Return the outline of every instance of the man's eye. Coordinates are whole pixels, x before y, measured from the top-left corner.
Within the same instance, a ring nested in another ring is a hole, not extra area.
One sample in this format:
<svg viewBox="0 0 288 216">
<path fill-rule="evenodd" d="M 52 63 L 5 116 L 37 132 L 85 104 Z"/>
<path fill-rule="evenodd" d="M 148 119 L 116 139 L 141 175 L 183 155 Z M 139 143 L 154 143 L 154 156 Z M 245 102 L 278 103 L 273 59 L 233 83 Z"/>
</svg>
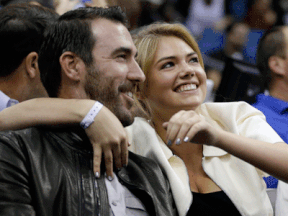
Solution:
<svg viewBox="0 0 288 216">
<path fill-rule="evenodd" d="M 164 64 L 163 64 L 161 68 L 162 69 L 164 69 L 169 68 L 174 66 L 174 63 L 172 62 L 168 62 Z"/>
<path fill-rule="evenodd" d="M 127 55 L 123 54 L 122 55 L 118 55 L 117 58 L 127 59 Z"/>
</svg>

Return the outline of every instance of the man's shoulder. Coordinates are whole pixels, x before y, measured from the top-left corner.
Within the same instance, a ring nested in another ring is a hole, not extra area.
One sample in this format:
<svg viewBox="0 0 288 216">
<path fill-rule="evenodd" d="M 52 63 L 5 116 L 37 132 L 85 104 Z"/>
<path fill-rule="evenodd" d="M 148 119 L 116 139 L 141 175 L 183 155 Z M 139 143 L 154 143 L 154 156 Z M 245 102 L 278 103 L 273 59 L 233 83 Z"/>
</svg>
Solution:
<svg viewBox="0 0 288 216">
<path fill-rule="evenodd" d="M 272 115 L 278 116 L 282 111 L 287 109 L 288 107 L 288 103 L 272 96 L 263 94 L 258 94 L 257 97 L 256 101 L 252 106 L 256 108 L 262 112 L 267 116 Z"/>
<path fill-rule="evenodd" d="M 257 95 L 256 96 L 256 101 L 251 105 L 254 107 L 266 107 L 266 103 L 265 103 L 268 99 L 269 98 L 271 97 L 262 93 L 261 93 Z"/>
<path fill-rule="evenodd" d="M 158 165 L 155 161 L 151 159 L 140 155 L 129 151 L 129 160 L 131 160 L 136 163 L 143 165 L 145 165 L 143 164 L 144 162 L 146 166 L 147 164 L 148 166 L 148 164 L 152 166 L 154 166 L 152 165 L 158 166 Z"/>
<path fill-rule="evenodd" d="M 31 128 L 20 129 L 18 130 L 14 130 L 0 131 L 0 139 L 3 140 L 8 139 L 13 140 L 22 138 L 27 137 L 27 138 L 40 133 L 39 129 L 31 127 Z"/>
<path fill-rule="evenodd" d="M 259 110 L 265 114 L 263 115 L 267 115 L 266 116 L 272 113 L 270 112 L 273 111 L 270 107 L 265 104 L 261 103 L 257 103 L 257 102 L 251 105 L 253 106 L 253 107 Z"/>
<path fill-rule="evenodd" d="M 150 172 L 154 172 L 156 175 L 161 173 L 162 176 L 162 172 L 160 167 L 158 163 L 152 159 L 139 155 L 129 151 L 129 163 L 132 164 L 134 165 L 132 166 L 136 166 L 141 169 L 145 171 L 146 170 L 148 170 Z"/>
<path fill-rule="evenodd" d="M 32 128 L 28 128 L 19 130 L 1 131 L 0 134 L 0 149 L 5 150 L 11 151 L 7 149 L 10 149 L 17 152 L 22 152 L 25 148 L 26 150 L 31 149 L 36 149 L 37 146 L 42 146 L 39 144 L 41 139 L 42 140 L 43 140 L 44 134 L 40 129 L 30 127 Z"/>
<path fill-rule="evenodd" d="M 24 145 L 22 144 L 28 145 L 32 145 L 35 143 L 43 142 L 45 140 L 49 137 L 53 137 L 53 133 L 55 138 L 58 136 L 59 138 L 61 133 L 52 130 L 36 127 L 30 127 L 24 129 L 14 130 L 0 131 L 0 143 L 10 143 Z"/>
<path fill-rule="evenodd" d="M 120 175 L 124 173 L 126 174 L 126 178 L 130 178 L 130 180 L 140 178 L 143 180 L 140 181 L 145 181 L 144 179 L 148 179 L 151 182 L 157 181 L 155 182 L 162 184 L 166 184 L 167 177 L 165 176 L 157 162 L 149 158 L 141 156 L 137 154 L 130 152 L 129 153 L 129 160 L 128 165 L 123 171 L 122 169 Z"/>
</svg>

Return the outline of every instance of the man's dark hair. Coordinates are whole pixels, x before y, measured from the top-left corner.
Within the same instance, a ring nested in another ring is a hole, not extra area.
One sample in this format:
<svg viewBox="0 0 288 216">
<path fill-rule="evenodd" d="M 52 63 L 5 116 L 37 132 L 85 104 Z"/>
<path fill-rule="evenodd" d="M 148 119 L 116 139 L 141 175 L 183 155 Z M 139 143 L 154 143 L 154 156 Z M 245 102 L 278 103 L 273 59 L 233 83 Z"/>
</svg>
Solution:
<svg viewBox="0 0 288 216">
<path fill-rule="evenodd" d="M 66 51 L 70 51 L 74 53 L 83 60 L 87 68 L 93 64 L 92 50 L 97 40 L 93 35 L 91 27 L 92 21 L 96 19 L 107 19 L 117 23 L 121 23 L 126 26 L 127 22 L 126 16 L 119 6 L 106 8 L 94 7 L 79 8 L 68 12 L 59 17 L 59 21 L 50 26 L 45 34 L 45 39 L 39 54 L 39 66 L 41 73 L 41 79 L 50 97 L 57 97 L 61 82 L 61 66 L 59 62 L 59 57 Z"/>
<path fill-rule="evenodd" d="M 263 84 L 266 89 L 269 89 L 269 87 L 271 80 L 271 71 L 269 67 L 268 61 L 271 56 L 278 56 L 282 58 L 285 58 L 286 48 L 285 36 L 283 32 L 283 26 L 277 26 L 275 27 L 274 27 L 270 30 L 266 31 L 264 34 L 261 38 L 258 45 L 256 57 L 256 64 L 258 69 L 259 69 L 261 76 L 263 80 Z"/>
<path fill-rule="evenodd" d="M 0 54 L 0 77 L 5 77 L 13 73 L 20 65 L 23 60 L 29 53 L 34 51 L 38 53 L 42 43 L 45 28 L 58 18 L 57 13 L 50 9 L 40 6 L 28 4 L 24 4 L 12 5 L 7 6 L 0 10 L 0 44 L 1 49 Z"/>
</svg>

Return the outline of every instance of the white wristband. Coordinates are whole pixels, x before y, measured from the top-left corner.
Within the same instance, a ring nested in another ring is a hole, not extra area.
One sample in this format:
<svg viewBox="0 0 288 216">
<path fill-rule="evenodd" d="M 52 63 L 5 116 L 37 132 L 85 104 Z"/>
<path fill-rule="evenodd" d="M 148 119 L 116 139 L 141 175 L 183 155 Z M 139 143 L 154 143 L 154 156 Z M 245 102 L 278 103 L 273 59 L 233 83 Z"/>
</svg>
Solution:
<svg viewBox="0 0 288 216">
<path fill-rule="evenodd" d="M 89 111 L 82 121 L 80 122 L 80 126 L 84 129 L 88 128 L 94 121 L 94 119 L 103 106 L 104 105 L 97 101 L 96 101 L 92 108 Z"/>
</svg>

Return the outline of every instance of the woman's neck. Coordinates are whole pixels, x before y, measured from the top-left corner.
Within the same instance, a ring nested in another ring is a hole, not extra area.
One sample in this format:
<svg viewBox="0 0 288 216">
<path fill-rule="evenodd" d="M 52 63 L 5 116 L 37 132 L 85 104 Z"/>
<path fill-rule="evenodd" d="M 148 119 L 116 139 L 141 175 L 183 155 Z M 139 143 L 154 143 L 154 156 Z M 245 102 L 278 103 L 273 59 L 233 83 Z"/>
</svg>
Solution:
<svg viewBox="0 0 288 216">
<path fill-rule="evenodd" d="M 169 148 L 173 153 L 174 154 L 180 157 L 182 160 L 187 162 L 192 160 L 196 158 L 190 157 L 193 155 L 197 155 L 200 157 L 202 157 L 203 153 L 203 146 L 201 145 L 195 144 L 188 142 L 190 143 L 181 143 L 180 145 L 176 145 L 168 146 Z M 152 119 L 153 124 L 156 131 L 163 141 L 163 142 L 167 144 L 168 141 L 166 137 L 166 129 L 162 126 L 164 122 L 168 121 L 170 119 L 166 120 L 162 117 L 158 115 L 155 115 Z"/>
</svg>

